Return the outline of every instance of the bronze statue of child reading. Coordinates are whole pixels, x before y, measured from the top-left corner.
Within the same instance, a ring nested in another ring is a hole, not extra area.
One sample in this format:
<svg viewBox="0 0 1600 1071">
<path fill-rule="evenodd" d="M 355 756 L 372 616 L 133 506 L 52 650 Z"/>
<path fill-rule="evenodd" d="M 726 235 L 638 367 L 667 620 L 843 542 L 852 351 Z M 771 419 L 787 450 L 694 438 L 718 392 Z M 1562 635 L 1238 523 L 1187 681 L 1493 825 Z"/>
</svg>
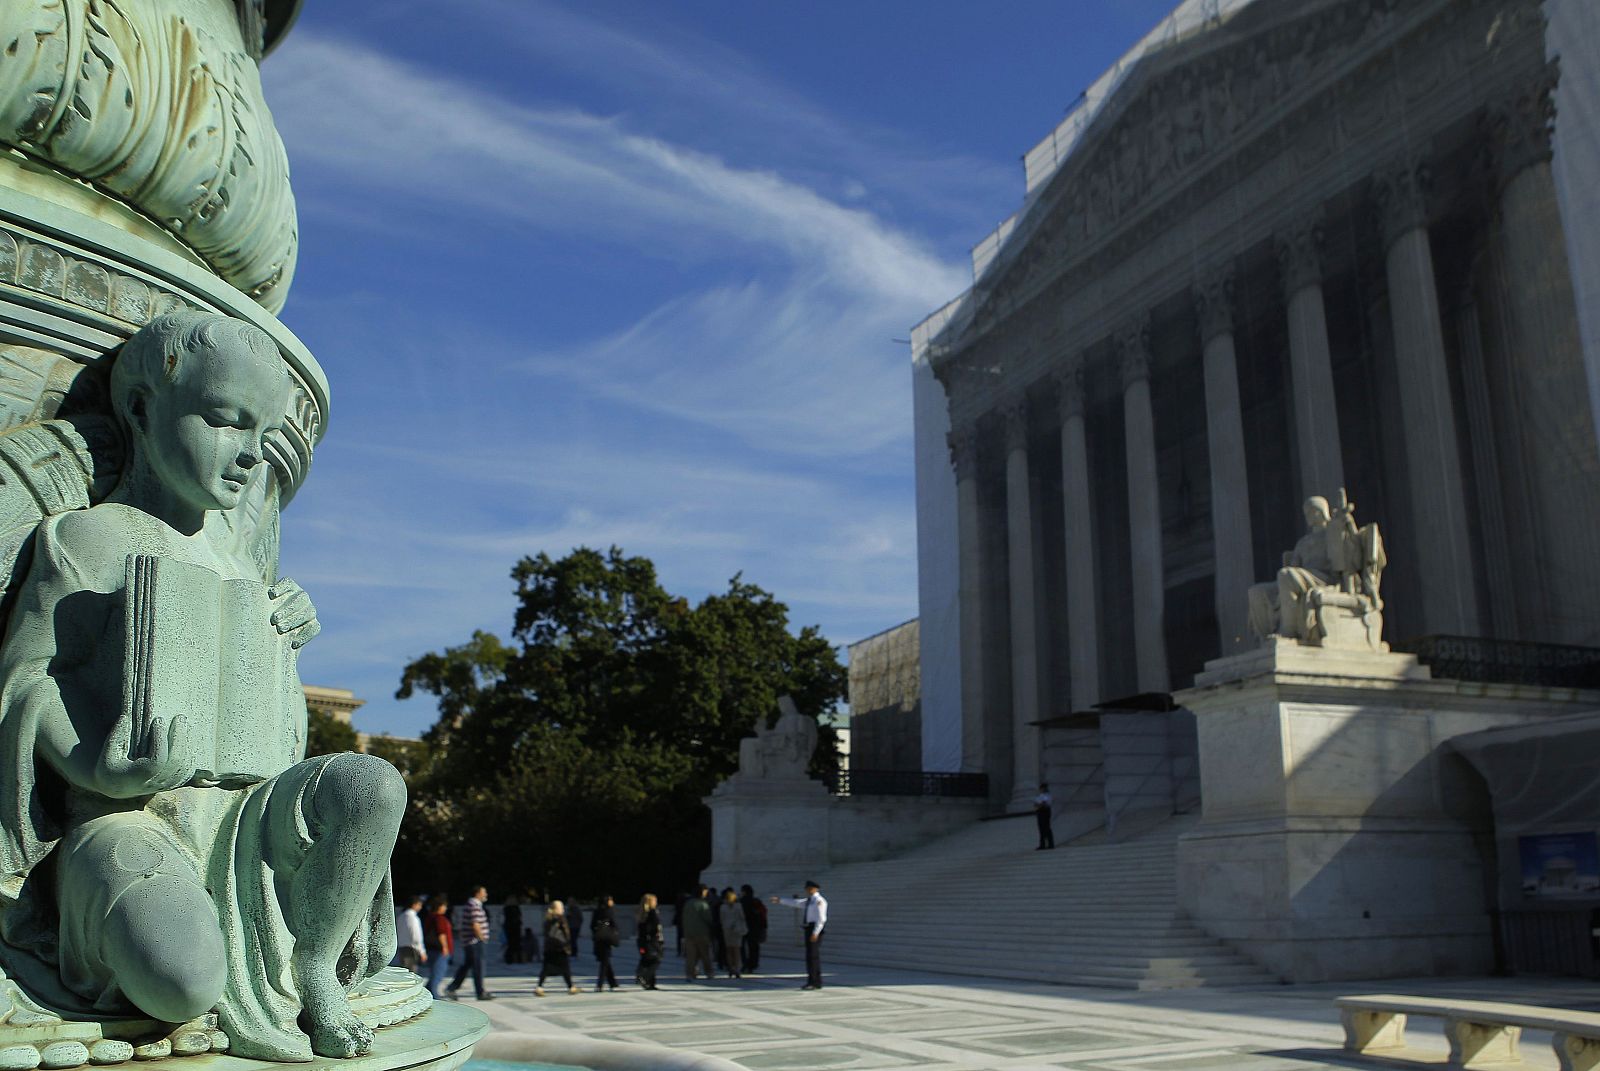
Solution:
<svg viewBox="0 0 1600 1071">
<path fill-rule="evenodd" d="M 182 310 L 161 316 L 126 343 L 111 370 L 111 398 L 129 449 L 121 481 L 103 502 L 41 521 L 0 650 L 0 961 L 29 995 L 66 1016 L 140 1016 L 166 1023 L 183 1023 L 215 1009 L 235 1055 L 276 1061 L 367 1053 L 373 1033 L 350 1009 L 349 990 L 387 965 L 395 946 L 387 866 L 405 806 L 405 784 L 392 766 L 375 756 L 344 754 L 305 759 L 306 711 L 296 669 L 299 648 L 319 631 L 314 606 L 296 583 L 269 577 L 234 551 L 221 522 L 265 473 L 264 442 L 285 418 L 292 382 L 272 339 L 250 324 L 216 315 Z"/>
</svg>

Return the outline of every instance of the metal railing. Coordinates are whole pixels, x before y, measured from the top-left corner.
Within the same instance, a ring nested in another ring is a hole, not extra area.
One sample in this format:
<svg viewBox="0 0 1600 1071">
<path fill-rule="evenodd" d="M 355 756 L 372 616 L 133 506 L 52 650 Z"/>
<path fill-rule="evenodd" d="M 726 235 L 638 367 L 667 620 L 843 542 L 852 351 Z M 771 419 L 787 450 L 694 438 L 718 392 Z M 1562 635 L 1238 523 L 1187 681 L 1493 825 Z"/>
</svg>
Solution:
<svg viewBox="0 0 1600 1071">
<path fill-rule="evenodd" d="M 1451 635 L 1431 635 L 1397 642 L 1392 646 L 1396 652 L 1413 654 L 1438 677 L 1479 682 L 1563 687 L 1600 688 L 1600 649 L 1581 646 L 1548 644 Z"/>
<path fill-rule="evenodd" d="M 960 773 L 925 771 L 893 771 L 840 769 L 834 793 L 843 796 L 856 795 L 915 796 L 958 798 L 986 798 L 989 792 L 987 775 L 982 773 Z"/>
</svg>

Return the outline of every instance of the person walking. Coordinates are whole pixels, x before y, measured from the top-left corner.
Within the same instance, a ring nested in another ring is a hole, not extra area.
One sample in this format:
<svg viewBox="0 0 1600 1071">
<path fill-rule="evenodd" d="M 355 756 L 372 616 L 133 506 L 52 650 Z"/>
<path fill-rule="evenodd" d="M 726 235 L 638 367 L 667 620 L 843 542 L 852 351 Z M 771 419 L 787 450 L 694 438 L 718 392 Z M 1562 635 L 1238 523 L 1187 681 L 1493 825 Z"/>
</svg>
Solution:
<svg viewBox="0 0 1600 1071">
<path fill-rule="evenodd" d="M 491 1000 L 495 997 L 484 988 L 484 958 L 490 934 L 487 913 L 484 906 L 487 899 L 487 887 L 477 886 L 458 913 L 455 943 L 462 953 L 462 962 L 452 982 L 446 989 L 446 998 L 457 999 L 459 990 L 469 974 L 473 978 L 476 1000 Z"/>
<path fill-rule="evenodd" d="M 649 990 L 657 990 L 657 972 L 664 950 L 664 940 L 656 895 L 647 892 L 642 898 L 638 908 L 636 932 L 639 961 L 636 977 L 642 988 Z"/>
<path fill-rule="evenodd" d="M 421 896 L 412 896 L 397 918 L 397 965 L 421 975 L 421 964 L 426 963 L 428 958 L 424 943 L 423 929 L 420 914 L 423 902 Z"/>
<path fill-rule="evenodd" d="M 579 955 L 579 949 L 578 942 L 582 935 L 584 919 L 584 912 L 575 899 L 570 897 L 566 899 L 567 909 L 567 916 L 570 935 L 570 954 L 575 960 Z"/>
<path fill-rule="evenodd" d="M 683 925 L 683 944 L 686 978 L 691 981 L 696 978 L 698 968 L 703 965 L 708 979 L 715 977 L 715 967 L 712 960 L 711 949 L 713 927 L 711 906 L 708 886 L 700 885 L 696 896 L 685 903 L 682 913 Z"/>
<path fill-rule="evenodd" d="M 671 924 L 675 931 L 675 955 L 682 959 L 683 953 L 683 944 L 684 910 L 690 894 L 680 891 L 677 895 L 674 903 Z"/>
<path fill-rule="evenodd" d="M 730 977 L 742 978 L 742 951 L 744 940 L 749 931 L 743 907 L 731 886 L 724 891 L 720 917 L 726 960 L 726 968 Z"/>
<path fill-rule="evenodd" d="M 534 992 L 536 997 L 546 996 L 543 986 L 547 976 L 560 975 L 566 981 L 569 994 L 576 995 L 579 991 L 573 982 L 569 958 L 573 939 L 562 900 L 554 900 L 547 908 L 544 921 L 543 954 L 541 969 Z"/>
<path fill-rule="evenodd" d="M 1041 782 L 1040 791 L 1034 802 L 1034 811 L 1038 829 L 1039 843 L 1036 850 L 1054 849 L 1055 845 L 1052 828 L 1052 818 L 1053 800 L 1048 783 Z"/>
<path fill-rule="evenodd" d="M 823 988 L 820 960 L 820 947 L 828 912 L 828 903 L 820 892 L 820 886 L 814 881 L 808 881 L 805 886 L 806 896 L 798 898 L 770 897 L 773 903 L 802 909 L 806 940 L 806 962 L 808 979 L 802 990 L 819 990 Z"/>
<path fill-rule="evenodd" d="M 741 888 L 741 905 L 746 919 L 747 929 L 743 950 L 743 972 L 754 973 L 759 969 L 760 959 L 760 946 L 767 939 L 768 917 L 766 906 L 756 895 L 751 885 L 745 883 Z"/>
<path fill-rule="evenodd" d="M 423 940 L 429 964 L 427 990 L 437 1000 L 441 997 L 440 986 L 447 974 L 453 952 L 454 942 L 453 927 L 448 915 L 449 905 L 446 895 L 441 892 L 433 895 L 427 903 Z"/>
<path fill-rule="evenodd" d="M 620 943 L 620 936 L 614 916 L 614 898 L 608 895 L 600 897 L 591 917 L 590 926 L 594 954 L 597 961 L 597 975 L 596 992 L 600 992 L 608 983 L 611 991 L 616 991 L 618 986 L 611 960 L 613 951 Z"/>
<path fill-rule="evenodd" d="M 523 928 L 520 896 L 512 892 L 507 898 L 503 906 L 502 925 L 506 940 L 505 963 L 510 964 L 518 964 L 526 961 L 523 945 Z"/>
</svg>

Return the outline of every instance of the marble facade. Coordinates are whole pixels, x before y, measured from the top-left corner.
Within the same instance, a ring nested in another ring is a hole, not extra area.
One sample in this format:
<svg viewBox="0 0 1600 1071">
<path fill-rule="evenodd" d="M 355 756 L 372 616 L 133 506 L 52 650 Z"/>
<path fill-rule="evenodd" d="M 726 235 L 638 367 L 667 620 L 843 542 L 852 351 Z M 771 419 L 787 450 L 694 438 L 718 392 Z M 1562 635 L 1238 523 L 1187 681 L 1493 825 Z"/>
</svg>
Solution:
<svg viewBox="0 0 1600 1071">
<path fill-rule="evenodd" d="M 1388 579 L 1386 635 L 1393 640 L 1440 634 L 1600 646 L 1600 566 L 1582 540 L 1600 519 L 1600 457 L 1551 148 L 1561 77 L 1538 0 L 1281 0 L 1181 6 L 1171 34 L 1145 42 L 1029 160 L 1026 205 L 975 253 L 975 285 L 913 333 L 917 362 L 943 390 L 943 412 L 918 404 L 924 667 L 959 664 L 958 711 L 924 680 L 923 754 L 990 777 L 994 802 L 1020 808 L 1040 776 L 1040 721 L 1125 696 L 1188 687 L 1207 660 L 1248 651 L 1247 587 L 1275 572 L 1304 498 L 1347 488 L 1405 566 Z M 948 431 L 950 492 L 935 487 L 931 442 Z"/>
</svg>

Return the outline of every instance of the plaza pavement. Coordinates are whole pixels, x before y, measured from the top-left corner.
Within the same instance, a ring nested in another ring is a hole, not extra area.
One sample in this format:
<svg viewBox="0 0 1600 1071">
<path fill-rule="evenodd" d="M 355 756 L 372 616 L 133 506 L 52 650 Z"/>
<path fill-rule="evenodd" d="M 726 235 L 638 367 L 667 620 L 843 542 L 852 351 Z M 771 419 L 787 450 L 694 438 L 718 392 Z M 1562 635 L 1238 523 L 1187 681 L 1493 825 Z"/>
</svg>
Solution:
<svg viewBox="0 0 1600 1071">
<path fill-rule="evenodd" d="M 1332 998 L 1341 994 L 1396 991 L 1515 1001 L 1600 1010 L 1600 986 L 1573 980 L 1473 979 L 1139 992 L 1009 982 L 950 974 L 914 973 L 846 965 L 828 970 L 823 992 L 799 992 L 804 973 L 798 960 L 764 958 L 762 973 L 739 980 L 684 982 L 681 961 L 668 952 L 657 992 L 645 992 L 630 984 L 635 956 L 624 948 L 615 959 L 622 989 L 597 995 L 588 943 L 573 976 L 584 992 L 569 996 L 558 979 L 542 1000 L 532 994 L 537 966 L 491 966 L 491 989 L 499 999 L 481 1004 L 497 1029 L 547 1035 L 572 1032 L 603 1040 L 650 1043 L 722 1056 L 755 1071 L 870 1069 L 877 1071 L 1044 1071 L 1294 1071 L 1298 1069 L 1417 1066 L 1345 1056 Z M 1411 1052 L 1442 1068 L 1447 1050 L 1437 1021 L 1415 1019 L 1408 1030 Z M 1523 1071 L 1555 1068 L 1547 1034 L 1525 1034 Z"/>
</svg>

